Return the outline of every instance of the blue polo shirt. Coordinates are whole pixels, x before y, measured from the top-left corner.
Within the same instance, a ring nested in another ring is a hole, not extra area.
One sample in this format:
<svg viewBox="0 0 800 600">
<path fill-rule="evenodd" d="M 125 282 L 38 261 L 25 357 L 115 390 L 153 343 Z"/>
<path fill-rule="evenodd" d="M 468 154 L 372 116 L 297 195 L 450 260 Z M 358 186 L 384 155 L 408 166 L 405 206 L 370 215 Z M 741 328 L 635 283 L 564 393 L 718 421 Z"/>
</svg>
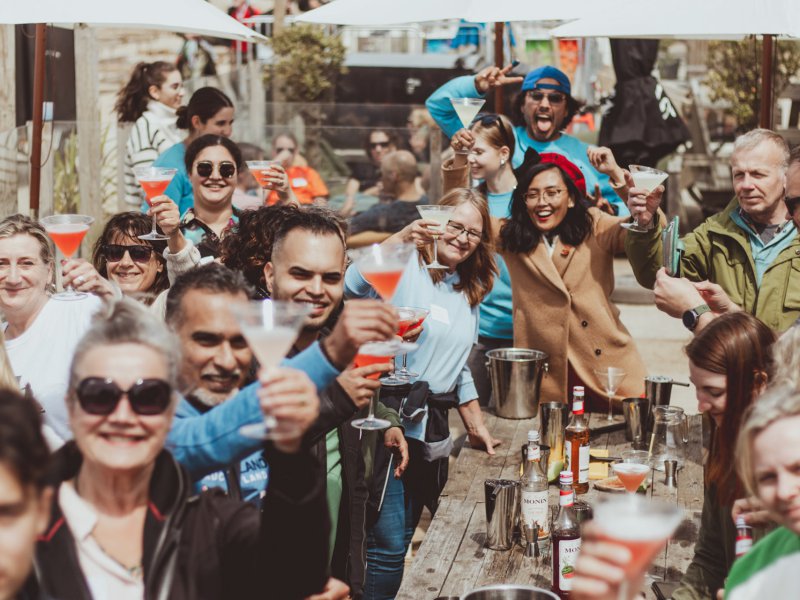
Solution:
<svg viewBox="0 0 800 600">
<path fill-rule="evenodd" d="M 733 211 L 730 216 L 733 222 L 747 233 L 751 248 L 751 253 L 753 257 L 757 282 L 760 287 L 764 273 L 782 251 L 791 244 L 797 232 L 793 221 L 789 220 L 780 226 L 774 236 L 768 243 L 764 243 L 741 209 Z"/>
</svg>

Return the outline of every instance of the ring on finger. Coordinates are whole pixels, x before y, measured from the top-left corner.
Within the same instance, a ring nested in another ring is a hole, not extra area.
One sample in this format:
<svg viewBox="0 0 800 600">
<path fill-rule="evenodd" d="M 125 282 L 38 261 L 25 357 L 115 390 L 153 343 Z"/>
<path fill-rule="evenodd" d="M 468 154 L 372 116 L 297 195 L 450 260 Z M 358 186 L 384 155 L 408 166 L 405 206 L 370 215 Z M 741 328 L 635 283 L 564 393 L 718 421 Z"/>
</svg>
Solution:
<svg viewBox="0 0 800 600">
<path fill-rule="evenodd" d="M 81 275 L 75 279 L 75 284 L 77 285 L 81 285 L 85 283 L 86 281 L 85 277 Z"/>
</svg>

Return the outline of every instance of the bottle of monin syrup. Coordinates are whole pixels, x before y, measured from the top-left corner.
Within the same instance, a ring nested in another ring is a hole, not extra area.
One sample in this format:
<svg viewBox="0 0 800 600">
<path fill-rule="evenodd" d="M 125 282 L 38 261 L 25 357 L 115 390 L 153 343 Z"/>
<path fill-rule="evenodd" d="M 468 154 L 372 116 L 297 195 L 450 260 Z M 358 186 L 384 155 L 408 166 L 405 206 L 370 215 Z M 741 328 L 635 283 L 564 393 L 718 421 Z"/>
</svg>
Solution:
<svg viewBox="0 0 800 600">
<path fill-rule="evenodd" d="M 552 563 L 553 569 L 552 582 L 552 590 L 562 599 L 569 598 L 571 590 L 575 564 L 581 544 L 580 529 L 573 507 L 574 499 L 573 476 L 571 471 L 561 471 L 560 478 L 559 510 L 552 528 Z"/>
<path fill-rule="evenodd" d="M 573 413 L 565 432 L 565 458 L 569 469 L 573 474 L 574 489 L 577 494 L 582 494 L 588 492 L 589 468 L 590 432 L 584 412 L 584 386 L 574 386 L 573 391 Z"/>
<path fill-rule="evenodd" d="M 520 507 L 521 525 L 527 525 L 532 528 L 534 523 L 538 521 L 539 531 L 538 540 L 544 540 L 549 538 L 549 524 L 548 483 L 547 477 L 542 470 L 540 459 L 539 434 L 537 430 L 529 430 L 528 437 L 527 459 L 524 472 L 520 481 L 521 485 Z"/>
</svg>

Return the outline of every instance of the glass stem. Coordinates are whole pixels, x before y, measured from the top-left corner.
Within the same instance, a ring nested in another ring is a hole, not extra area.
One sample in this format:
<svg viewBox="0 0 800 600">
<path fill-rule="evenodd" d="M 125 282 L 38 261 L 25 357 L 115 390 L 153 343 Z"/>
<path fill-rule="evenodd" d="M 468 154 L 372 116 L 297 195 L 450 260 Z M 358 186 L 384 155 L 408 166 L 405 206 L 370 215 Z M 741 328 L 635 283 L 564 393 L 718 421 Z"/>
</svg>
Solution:
<svg viewBox="0 0 800 600">
<path fill-rule="evenodd" d="M 609 405 L 608 410 L 608 420 L 613 420 L 613 406 L 612 402 L 613 396 L 614 395 L 610 394 L 608 396 L 608 401 Z"/>
<path fill-rule="evenodd" d="M 375 420 L 374 412 L 375 410 L 375 405 L 380 392 L 380 388 L 378 388 L 372 396 L 370 400 L 369 407 L 369 413 L 367 419 L 367 421 L 371 422 Z"/>
<path fill-rule="evenodd" d="M 158 234 L 157 229 L 157 218 L 155 214 L 153 214 L 152 219 L 152 228 L 151 233 L 155 235 L 157 235 Z"/>
<path fill-rule="evenodd" d="M 433 264 L 436 265 L 438 264 L 438 250 L 437 246 L 438 238 L 434 236 L 433 246 L 434 250 L 433 254 L 434 254 L 433 260 Z"/>
<path fill-rule="evenodd" d="M 407 353 L 404 353 L 402 357 L 402 367 L 401 371 L 405 372 L 407 369 Z"/>
</svg>

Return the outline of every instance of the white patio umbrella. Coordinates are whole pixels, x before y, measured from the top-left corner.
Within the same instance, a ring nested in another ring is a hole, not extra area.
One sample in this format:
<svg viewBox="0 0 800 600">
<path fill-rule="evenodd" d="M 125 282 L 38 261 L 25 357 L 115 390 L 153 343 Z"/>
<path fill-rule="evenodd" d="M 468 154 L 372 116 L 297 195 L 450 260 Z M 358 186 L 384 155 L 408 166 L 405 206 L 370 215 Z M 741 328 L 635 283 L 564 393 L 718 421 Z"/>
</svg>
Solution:
<svg viewBox="0 0 800 600">
<path fill-rule="evenodd" d="M 750 0 L 671 0 L 666 4 L 659 0 L 625 0 L 611 10 L 606 6 L 598 6 L 594 10 L 586 12 L 582 18 L 552 29 L 551 35 L 562 38 L 588 37 L 682 39 L 690 38 L 716 40 L 729 40 L 740 39 L 749 35 L 763 35 L 764 40 L 762 62 L 762 85 L 760 123 L 762 127 L 770 127 L 772 121 L 773 71 L 773 36 L 800 38 L 800 2 L 796 0 L 763 0 L 757 3 Z"/>
<path fill-rule="evenodd" d="M 179 33 L 188 33 L 257 42 L 266 41 L 265 37 L 246 27 L 204 0 L 36 0 L 18 1 L 4 0 L 0 16 L 0 24 L 36 24 L 36 40 L 34 65 L 33 122 L 33 135 L 31 151 L 30 209 L 38 211 L 40 182 L 45 39 L 45 24 L 71 27 L 77 24 L 105 27 L 163 30 Z"/>
</svg>

